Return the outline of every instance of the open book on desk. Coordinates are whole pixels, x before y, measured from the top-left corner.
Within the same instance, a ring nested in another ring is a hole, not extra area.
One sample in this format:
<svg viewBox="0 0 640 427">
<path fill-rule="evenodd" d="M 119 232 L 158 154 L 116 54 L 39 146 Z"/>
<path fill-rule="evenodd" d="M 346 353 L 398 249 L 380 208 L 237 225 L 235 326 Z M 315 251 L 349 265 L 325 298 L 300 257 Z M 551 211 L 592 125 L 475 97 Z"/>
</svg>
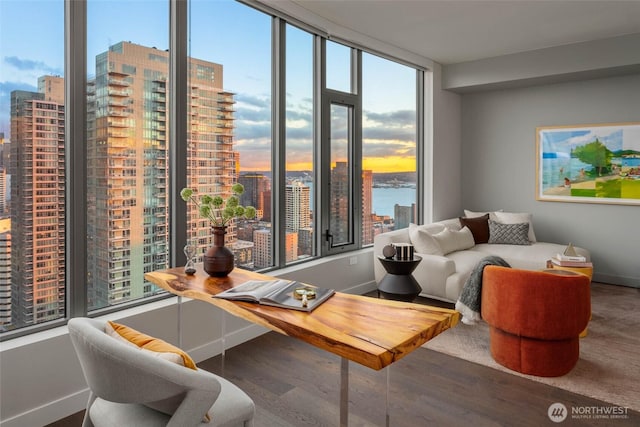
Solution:
<svg viewBox="0 0 640 427">
<path fill-rule="evenodd" d="M 217 298 L 246 301 L 272 306 L 310 312 L 330 297 L 336 292 L 332 289 L 320 288 L 295 281 L 280 279 L 274 280 L 251 280 L 212 296 L 213 298 Z"/>
</svg>

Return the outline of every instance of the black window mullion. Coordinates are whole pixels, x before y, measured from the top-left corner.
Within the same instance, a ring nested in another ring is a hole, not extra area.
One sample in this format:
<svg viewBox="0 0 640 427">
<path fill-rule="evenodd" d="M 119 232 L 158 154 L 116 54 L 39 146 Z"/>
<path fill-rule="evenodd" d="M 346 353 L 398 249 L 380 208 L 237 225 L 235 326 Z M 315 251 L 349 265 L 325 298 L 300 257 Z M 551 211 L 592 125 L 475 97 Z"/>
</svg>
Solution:
<svg viewBox="0 0 640 427">
<path fill-rule="evenodd" d="M 86 187 L 87 183 L 86 162 L 87 155 L 86 148 L 87 94 L 86 13 L 86 1 L 65 0 L 65 27 L 64 31 L 65 55 L 65 136 L 66 210 L 66 258 L 67 318 L 87 315 L 87 263 L 86 250 L 87 210 Z"/>
</svg>

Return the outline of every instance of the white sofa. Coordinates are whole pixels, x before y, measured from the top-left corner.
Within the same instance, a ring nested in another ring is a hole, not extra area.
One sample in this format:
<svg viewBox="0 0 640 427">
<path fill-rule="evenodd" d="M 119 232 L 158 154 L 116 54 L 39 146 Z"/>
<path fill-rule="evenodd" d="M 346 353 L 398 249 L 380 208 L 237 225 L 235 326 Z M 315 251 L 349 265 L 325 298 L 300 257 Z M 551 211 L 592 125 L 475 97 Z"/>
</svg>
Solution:
<svg viewBox="0 0 640 427">
<path fill-rule="evenodd" d="M 529 244 L 475 243 L 473 234 L 469 242 L 470 229 L 461 226 L 460 218 L 449 219 L 420 226 L 412 224 L 407 228 L 393 231 L 374 236 L 374 259 L 375 279 L 378 284 L 386 272 L 378 259 L 382 254 L 383 247 L 390 244 L 409 243 L 414 244 L 415 254 L 421 256 L 422 260 L 412 274 L 422 288 L 421 296 L 451 302 L 455 302 L 475 265 L 486 256 L 497 255 L 509 263 L 511 267 L 530 270 L 538 270 L 546 268 L 546 261 L 565 250 L 566 245 L 536 241 L 530 215 L 524 214 L 499 213 L 500 218 L 495 217 L 496 213 L 490 213 L 493 227 L 503 227 L 495 223 L 521 225 L 522 218 L 528 218 L 529 227 L 524 238 L 529 240 Z M 576 252 L 590 260 L 590 255 L 586 249 L 575 247 Z M 484 214 L 466 211 L 466 218 Z"/>
</svg>

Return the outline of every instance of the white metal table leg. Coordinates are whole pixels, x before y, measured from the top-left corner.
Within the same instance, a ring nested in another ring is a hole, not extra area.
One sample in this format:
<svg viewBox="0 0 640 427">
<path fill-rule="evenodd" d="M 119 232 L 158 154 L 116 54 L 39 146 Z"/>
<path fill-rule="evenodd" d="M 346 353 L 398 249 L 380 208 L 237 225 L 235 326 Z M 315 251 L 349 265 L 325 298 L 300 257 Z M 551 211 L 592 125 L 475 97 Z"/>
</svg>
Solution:
<svg viewBox="0 0 640 427">
<path fill-rule="evenodd" d="M 390 365 L 385 368 L 386 372 L 386 379 L 385 402 L 385 411 L 386 423 L 386 427 L 390 427 L 390 407 L 389 403 L 390 399 L 389 392 L 390 394 L 390 377 L 391 365 Z"/>
</svg>

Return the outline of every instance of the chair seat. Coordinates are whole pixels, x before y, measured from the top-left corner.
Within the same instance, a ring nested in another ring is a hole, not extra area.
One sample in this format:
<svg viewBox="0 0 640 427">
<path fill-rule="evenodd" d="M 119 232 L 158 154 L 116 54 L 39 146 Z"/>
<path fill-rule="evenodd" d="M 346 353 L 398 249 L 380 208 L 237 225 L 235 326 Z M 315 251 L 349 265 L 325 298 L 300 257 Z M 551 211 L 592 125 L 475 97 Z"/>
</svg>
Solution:
<svg viewBox="0 0 640 427">
<path fill-rule="evenodd" d="M 93 404 L 89 412 L 92 421 L 95 427 L 120 427 L 124 426 L 149 427 L 166 426 L 171 417 L 158 411 L 142 405 L 110 402 L 99 398 Z M 254 410 L 254 403 L 234 384 L 223 378 L 217 378 L 221 385 L 221 392 L 219 397 L 208 412 L 211 418 L 210 422 L 203 422 L 198 426 L 207 427 L 222 427 L 245 426 L 245 421 L 253 418 Z"/>
</svg>

